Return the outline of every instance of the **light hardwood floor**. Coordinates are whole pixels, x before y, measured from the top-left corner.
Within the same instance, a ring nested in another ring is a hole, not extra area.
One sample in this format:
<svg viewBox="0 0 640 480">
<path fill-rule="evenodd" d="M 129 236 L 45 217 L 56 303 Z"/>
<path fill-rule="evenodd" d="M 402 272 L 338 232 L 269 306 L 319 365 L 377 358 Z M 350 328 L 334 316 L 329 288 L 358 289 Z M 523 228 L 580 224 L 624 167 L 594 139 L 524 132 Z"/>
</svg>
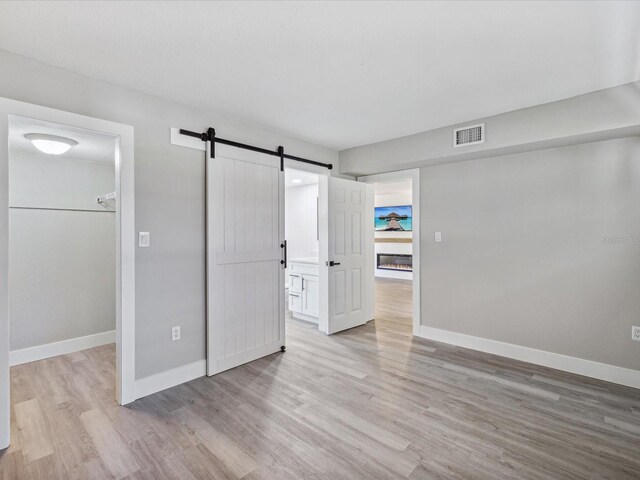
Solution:
<svg viewBox="0 0 640 480">
<path fill-rule="evenodd" d="M 12 368 L 12 403 L 13 445 L 0 456 L 0 479 L 165 479 L 509 479 L 640 479 L 640 391 L 455 347 L 411 338 L 410 284 L 402 281 L 378 281 L 377 321 L 328 338 L 306 323 L 288 320 L 288 350 L 210 378 L 202 378 L 120 407 L 114 403 L 114 347 L 107 346 Z"/>
</svg>

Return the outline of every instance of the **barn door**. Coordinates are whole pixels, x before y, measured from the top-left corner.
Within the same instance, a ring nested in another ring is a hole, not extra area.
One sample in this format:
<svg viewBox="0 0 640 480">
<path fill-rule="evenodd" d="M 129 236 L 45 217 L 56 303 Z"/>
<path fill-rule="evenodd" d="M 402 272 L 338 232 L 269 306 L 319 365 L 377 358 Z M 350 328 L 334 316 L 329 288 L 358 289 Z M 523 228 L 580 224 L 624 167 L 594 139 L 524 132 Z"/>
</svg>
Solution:
<svg viewBox="0 0 640 480">
<path fill-rule="evenodd" d="M 282 264 L 284 231 L 284 172 L 280 171 L 280 158 L 216 144 L 216 158 L 211 158 L 207 151 L 207 372 L 210 376 L 281 350 L 285 343 L 284 308 L 284 269 Z"/>
</svg>

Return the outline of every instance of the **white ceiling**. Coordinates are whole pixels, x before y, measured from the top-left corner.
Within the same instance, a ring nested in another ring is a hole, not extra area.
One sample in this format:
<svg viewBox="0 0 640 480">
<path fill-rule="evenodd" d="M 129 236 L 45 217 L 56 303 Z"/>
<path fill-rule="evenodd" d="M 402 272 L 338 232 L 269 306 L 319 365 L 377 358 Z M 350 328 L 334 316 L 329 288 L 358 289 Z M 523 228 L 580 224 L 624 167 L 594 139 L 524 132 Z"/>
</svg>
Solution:
<svg viewBox="0 0 640 480">
<path fill-rule="evenodd" d="M 58 158 L 70 158 L 102 163 L 115 163 L 115 137 L 109 135 L 48 122 L 16 116 L 12 116 L 9 125 L 9 148 L 12 153 L 23 152 L 38 155 L 44 155 L 53 159 Z M 39 133 L 69 138 L 78 142 L 67 152 L 58 156 L 48 155 L 39 151 L 25 136 L 29 133 Z"/>
<path fill-rule="evenodd" d="M 370 143 L 560 99 L 640 79 L 640 2 L 185 2 L 0 2 L 0 48 L 106 81 L 285 132 L 336 149 Z"/>
<path fill-rule="evenodd" d="M 285 188 L 296 187 L 313 184 L 317 184 L 319 182 L 317 174 L 310 173 L 302 171 L 286 168 L 285 171 Z"/>
</svg>

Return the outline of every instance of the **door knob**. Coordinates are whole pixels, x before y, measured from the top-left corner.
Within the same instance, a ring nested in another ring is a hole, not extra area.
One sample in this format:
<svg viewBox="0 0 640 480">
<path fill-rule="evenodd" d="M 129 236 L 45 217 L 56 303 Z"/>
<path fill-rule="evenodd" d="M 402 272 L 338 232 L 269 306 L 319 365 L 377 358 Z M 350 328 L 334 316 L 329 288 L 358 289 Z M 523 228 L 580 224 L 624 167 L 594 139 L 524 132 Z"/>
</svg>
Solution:
<svg viewBox="0 0 640 480">
<path fill-rule="evenodd" d="M 330 261 L 329 264 L 330 267 L 338 265 L 340 265 L 340 263 L 338 262 Z"/>
</svg>

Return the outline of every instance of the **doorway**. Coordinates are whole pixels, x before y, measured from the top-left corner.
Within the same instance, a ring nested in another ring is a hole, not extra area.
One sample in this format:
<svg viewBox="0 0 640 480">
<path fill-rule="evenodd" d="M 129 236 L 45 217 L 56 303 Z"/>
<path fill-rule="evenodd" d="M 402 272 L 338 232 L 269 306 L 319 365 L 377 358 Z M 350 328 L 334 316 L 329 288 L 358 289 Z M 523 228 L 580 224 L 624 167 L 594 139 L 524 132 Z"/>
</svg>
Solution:
<svg viewBox="0 0 640 480">
<path fill-rule="evenodd" d="M 373 200 L 371 187 L 358 182 L 324 175 L 319 175 L 291 168 L 286 170 L 285 179 L 286 190 L 285 197 L 287 251 L 292 252 L 288 259 L 286 295 L 290 316 L 295 319 L 307 322 L 317 327 L 320 332 L 330 335 L 362 325 L 373 318 L 373 272 L 367 260 L 369 252 L 373 250 L 373 227 L 367 220 L 367 211 Z"/>
<path fill-rule="evenodd" d="M 373 185 L 374 205 L 370 212 L 371 221 L 375 228 L 375 247 L 369 259 L 374 272 L 375 309 L 376 327 L 403 334 L 418 335 L 420 327 L 420 204 L 419 169 L 361 177 L 357 180 Z"/>
<path fill-rule="evenodd" d="M 285 303 L 287 317 L 311 324 L 318 328 L 320 313 L 319 264 L 320 243 L 318 210 L 319 202 L 319 178 L 317 174 L 289 168 L 285 168 L 285 236 L 287 243 L 288 259 L 285 274 Z"/>
<path fill-rule="evenodd" d="M 121 405 L 135 401 L 134 345 L 135 339 L 135 246 L 133 160 L 133 127 L 7 99 L 0 98 L 0 253 L 0 271 L 6 272 L 0 282 L 0 424 L 0 448 L 8 447 L 10 440 L 10 363 L 16 365 L 115 341 L 116 346 L 110 357 L 115 373 L 109 391 Z M 93 161 L 79 158 L 88 154 Z"/>
</svg>

